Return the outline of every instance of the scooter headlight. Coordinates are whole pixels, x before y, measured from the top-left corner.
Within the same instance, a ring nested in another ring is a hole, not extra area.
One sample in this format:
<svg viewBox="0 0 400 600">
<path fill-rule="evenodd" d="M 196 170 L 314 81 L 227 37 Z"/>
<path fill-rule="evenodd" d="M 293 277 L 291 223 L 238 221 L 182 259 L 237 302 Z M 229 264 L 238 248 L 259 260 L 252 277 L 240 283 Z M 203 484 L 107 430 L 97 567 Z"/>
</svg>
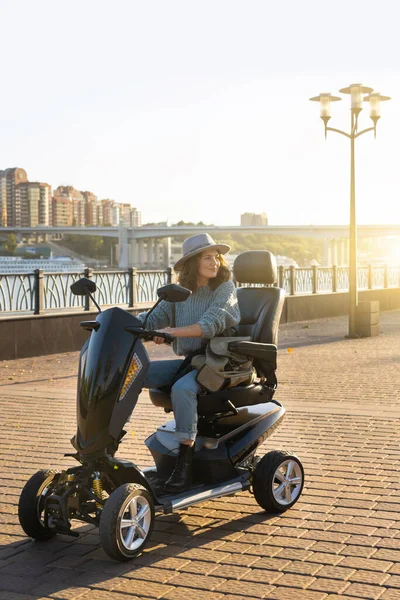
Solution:
<svg viewBox="0 0 400 600">
<path fill-rule="evenodd" d="M 122 401 L 126 395 L 129 389 L 135 380 L 142 369 L 142 364 L 137 354 L 134 353 L 128 368 L 124 383 L 121 390 L 118 400 L 118 402 Z"/>
</svg>

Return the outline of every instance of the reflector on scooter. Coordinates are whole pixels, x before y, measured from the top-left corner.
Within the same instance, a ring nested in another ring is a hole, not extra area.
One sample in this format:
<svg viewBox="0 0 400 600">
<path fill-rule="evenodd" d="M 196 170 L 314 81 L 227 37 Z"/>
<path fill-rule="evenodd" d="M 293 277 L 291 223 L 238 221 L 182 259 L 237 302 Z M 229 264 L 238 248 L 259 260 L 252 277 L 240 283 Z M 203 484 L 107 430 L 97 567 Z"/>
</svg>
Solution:
<svg viewBox="0 0 400 600">
<path fill-rule="evenodd" d="M 134 353 L 128 368 L 126 377 L 119 396 L 118 401 L 119 402 L 123 400 L 131 386 L 142 369 L 142 364 L 137 354 Z"/>
</svg>

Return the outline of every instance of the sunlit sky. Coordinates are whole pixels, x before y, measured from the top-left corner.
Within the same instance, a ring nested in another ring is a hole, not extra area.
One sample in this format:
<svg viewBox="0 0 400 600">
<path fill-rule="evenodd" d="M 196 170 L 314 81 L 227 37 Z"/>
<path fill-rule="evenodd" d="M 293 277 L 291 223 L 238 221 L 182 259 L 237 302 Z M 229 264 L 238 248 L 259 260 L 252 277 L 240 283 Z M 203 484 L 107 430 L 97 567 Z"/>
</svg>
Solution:
<svg viewBox="0 0 400 600">
<path fill-rule="evenodd" d="M 370 133 L 357 140 L 356 160 L 358 223 L 400 223 L 399 135 L 400 131 L 400 11 L 398 1 L 340 0 L 333 2 L 287 0 L 283 2 L 252 0 L 71 0 L 62 3 L 51 0 L 0 0 L 1 38 L 0 169 L 17 166 L 25 168 L 31 181 L 46 181 L 54 187 L 67 184 L 93 192 L 99 197 L 130 203 L 142 211 L 144 222 L 168 220 L 171 224 L 180 220 L 232 225 L 240 223 L 240 212 L 267 212 L 270 224 L 347 224 L 349 208 L 349 141 L 333 133 L 325 143 L 318 105 L 307 100 L 323 91 L 333 93 L 357 81 L 393 98 L 383 104 L 376 142 Z M 331 126 L 349 129 L 349 96 L 332 106 Z M 360 118 L 361 125 L 370 126 L 367 105 Z"/>
</svg>

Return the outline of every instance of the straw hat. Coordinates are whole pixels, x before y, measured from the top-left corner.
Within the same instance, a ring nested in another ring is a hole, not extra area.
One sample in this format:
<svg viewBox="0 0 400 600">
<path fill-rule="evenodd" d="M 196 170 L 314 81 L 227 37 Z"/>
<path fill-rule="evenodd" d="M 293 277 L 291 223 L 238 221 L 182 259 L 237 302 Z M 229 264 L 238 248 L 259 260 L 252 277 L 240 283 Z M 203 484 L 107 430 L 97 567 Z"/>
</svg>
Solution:
<svg viewBox="0 0 400 600">
<path fill-rule="evenodd" d="M 229 252 L 231 248 L 228 244 L 217 244 L 208 233 L 202 233 L 190 237 L 185 240 L 182 247 L 183 255 L 176 263 L 174 266 L 174 270 L 179 271 L 181 270 L 185 262 L 190 258 L 209 249 L 215 249 L 221 254 L 225 254 Z"/>
</svg>

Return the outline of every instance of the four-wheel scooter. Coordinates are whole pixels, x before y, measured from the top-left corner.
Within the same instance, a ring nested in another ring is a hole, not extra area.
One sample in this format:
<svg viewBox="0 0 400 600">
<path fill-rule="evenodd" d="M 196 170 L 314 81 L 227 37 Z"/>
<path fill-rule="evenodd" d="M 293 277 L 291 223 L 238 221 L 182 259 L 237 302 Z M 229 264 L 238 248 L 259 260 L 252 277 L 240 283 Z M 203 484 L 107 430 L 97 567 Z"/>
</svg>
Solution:
<svg viewBox="0 0 400 600">
<path fill-rule="evenodd" d="M 63 471 L 41 470 L 34 474 L 23 488 L 19 503 L 19 521 L 27 535 L 37 540 L 49 539 L 58 533 L 79 536 L 70 523 L 75 519 L 99 526 L 101 544 L 110 557 L 119 560 L 127 560 L 140 554 L 150 538 L 156 513 L 170 513 L 197 503 L 248 490 L 262 508 L 271 512 L 282 512 L 294 505 L 302 491 L 305 476 L 300 460 L 288 451 L 272 451 L 261 457 L 256 456 L 257 449 L 282 421 L 286 409 L 273 398 L 277 384 L 276 378 L 277 332 L 284 299 L 283 290 L 272 285 L 276 282 L 276 264 L 274 256 L 266 251 L 253 251 L 240 254 L 233 265 L 236 282 L 249 284 L 237 290 L 241 314 L 239 336 L 250 336 L 252 340 L 231 342 L 230 349 L 253 359 L 258 378 L 250 385 L 241 385 L 214 393 L 201 393 L 198 397 L 198 430 L 193 457 L 193 482 L 191 488 L 178 494 L 165 493 L 163 485 L 173 470 L 179 445 L 174 435 L 175 423 L 173 419 L 162 425 L 145 441 L 155 461 L 155 467 L 141 470 L 135 463 L 114 456 L 125 433 L 123 428 L 136 405 L 149 365 L 149 358 L 143 342 L 164 334 L 146 329 L 140 320 L 127 311 L 117 307 L 101 311 L 93 296 L 97 285 L 85 277 L 70 286 L 74 294 L 90 296 L 100 312 L 94 321 L 82 321 L 81 326 L 91 332 L 80 353 L 77 399 L 77 432 L 71 440 L 77 465 Z M 158 300 L 152 310 L 162 301 L 183 302 L 191 292 L 175 283 L 158 289 Z M 168 412 L 172 409 L 169 389 L 149 390 L 151 402 Z"/>
</svg>

